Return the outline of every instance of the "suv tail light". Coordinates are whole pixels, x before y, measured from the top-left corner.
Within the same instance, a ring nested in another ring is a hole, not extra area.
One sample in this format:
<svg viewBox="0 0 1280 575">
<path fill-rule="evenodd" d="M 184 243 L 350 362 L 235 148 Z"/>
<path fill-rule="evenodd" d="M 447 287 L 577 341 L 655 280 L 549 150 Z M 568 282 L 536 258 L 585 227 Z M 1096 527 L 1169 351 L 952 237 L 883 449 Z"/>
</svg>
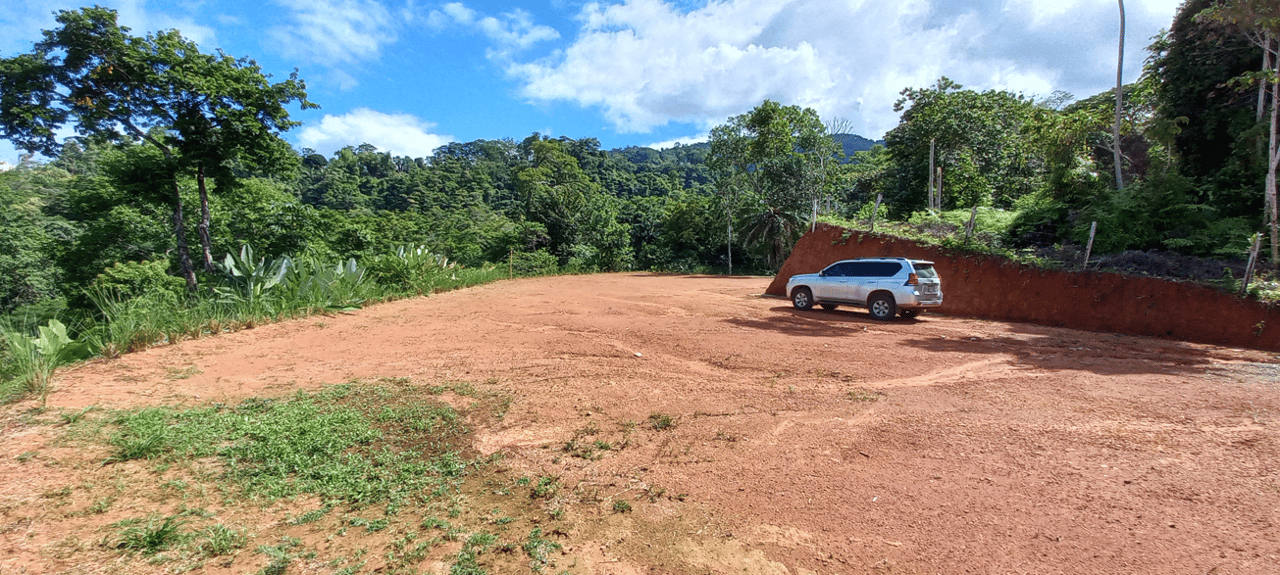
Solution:
<svg viewBox="0 0 1280 575">
<path fill-rule="evenodd" d="M 916 273 L 910 273 L 908 279 L 904 285 L 914 286 L 919 285 L 919 281 L 918 277 Z"/>
</svg>

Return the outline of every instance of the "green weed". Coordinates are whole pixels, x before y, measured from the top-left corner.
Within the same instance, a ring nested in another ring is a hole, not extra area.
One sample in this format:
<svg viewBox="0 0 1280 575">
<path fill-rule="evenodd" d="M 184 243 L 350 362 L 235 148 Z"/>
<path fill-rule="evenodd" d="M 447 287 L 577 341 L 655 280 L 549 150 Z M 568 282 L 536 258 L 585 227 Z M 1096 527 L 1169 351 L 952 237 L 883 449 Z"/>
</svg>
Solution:
<svg viewBox="0 0 1280 575">
<path fill-rule="evenodd" d="M 211 557 L 227 555 L 245 547 L 248 542 L 248 537 L 244 531 L 233 529 L 221 524 L 214 524 L 206 527 L 197 534 L 199 541 L 195 550 L 202 555 Z"/>
<path fill-rule="evenodd" d="M 553 565 L 549 557 L 549 553 L 562 549 L 561 545 L 544 537 L 541 528 L 534 528 L 530 533 L 522 547 L 525 553 L 530 559 L 530 568 L 536 573 L 541 573 L 544 568 Z"/>
<path fill-rule="evenodd" d="M 658 431 L 663 431 L 673 429 L 676 427 L 677 423 L 673 417 L 667 414 L 661 413 L 653 413 L 649 415 L 648 419 L 651 429 Z"/>
<path fill-rule="evenodd" d="M 560 486 L 558 478 L 547 476 L 543 476 L 538 479 L 538 481 L 531 490 L 530 497 L 534 499 L 551 499 L 559 492 Z"/>
<path fill-rule="evenodd" d="M 118 549 L 140 552 L 144 554 L 151 555 L 182 541 L 186 537 L 182 530 L 184 520 L 174 514 L 161 519 L 157 516 L 148 517 L 144 522 L 140 519 L 128 520 L 115 524 L 123 529 L 109 546 Z"/>
</svg>

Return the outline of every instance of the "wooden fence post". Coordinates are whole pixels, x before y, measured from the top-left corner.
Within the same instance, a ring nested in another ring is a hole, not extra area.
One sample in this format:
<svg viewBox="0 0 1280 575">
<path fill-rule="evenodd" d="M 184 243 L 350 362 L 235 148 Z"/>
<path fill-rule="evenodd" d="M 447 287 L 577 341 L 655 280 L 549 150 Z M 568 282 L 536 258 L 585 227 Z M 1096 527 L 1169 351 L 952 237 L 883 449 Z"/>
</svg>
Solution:
<svg viewBox="0 0 1280 575">
<path fill-rule="evenodd" d="M 936 176 L 935 180 L 936 188 L 935 204 L 938 211 L 942 211 L 942 201 L 943 179 L 943 170 L 940 166 L 936 168 Z"/>
<path fill-rule="evenodd" d="M 978 210 L 978 206 L 976 204 L 972 209 L 970 218 L 965 228 L 965 243 L 968 243 L 972 234 L 975 225 L 976 215 Z"/>
<path fill-rule="evenodd" d="M 935 156 L 936 138 L 932 138 L 930 146 L 929 167 L 928 194 L 928 205 L 929 209 L 935 209 Z"/>
<path fill-rule="evenodd" d="M 874 233 L 876 219 L 879 207 L 882 201 L 882 194 L 877 194 L 876 202 L 871 217 L 870 231 Z"/>
<path fill-rule="evenodd" d="M 1252 278 L 1261 244 L 1261 234 L 1255 232 L 1240 292 L 1240 297 L 1245 297 L 1247 293 L 1247 289 Z"/>
<path fill-rule="evenodd" d="M 1082 267 L 1082 269 L 1087 269 L 1095 236 L 1098 222 L 1094 221 L 1091 226 L 1091 229 Z"/>
</svg>

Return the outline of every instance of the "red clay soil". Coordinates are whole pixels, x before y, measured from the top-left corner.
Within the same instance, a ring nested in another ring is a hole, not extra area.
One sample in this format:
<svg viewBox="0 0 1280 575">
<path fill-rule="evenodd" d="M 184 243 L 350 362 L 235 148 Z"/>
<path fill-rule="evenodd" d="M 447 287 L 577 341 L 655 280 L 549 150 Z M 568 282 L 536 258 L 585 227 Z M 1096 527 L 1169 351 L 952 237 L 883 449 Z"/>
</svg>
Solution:
<svg viewBox="0 0 1280 575">
<path fill-rule="evenodd" d="M 1144 277 L 1131 277 L 1112 273 L 1041 270 L 1000 257 L 980 256 L 893 237 L 821 224 L 801 240 L 765 293 L 783 296 L 791 275 L 817 272 L 834 261 L 857 257 L 906 257 L 934 261 L 943 281 L 945 301 L 940 313 L 988 319 L 1177 339 L 1185 341 L 1280 351 L 1280 309 L 1201 286 Z"/>
<path fill-rule="evenodd" d="M 1274 353 L 1142 337 L 935 314 L 881 323 L 861 311 L 797 311 L 784 299 L 761 296 L 771 278 L 612 274 L 516 280 L 375 306 L 349 314 L 292 321 L 155 349 L 80 366 L 62 375 L 48 401 L 56 414 L 89 406 L 124 407 L 278 396 L 354 378 L 407 377 L 421 386 L 460 380 L 513 399 L 505 418 L 477 428 L 476 447 L 483 453 L 501 452 L 512 475 L 556 476 L 573 496 L 564 517 L 539 523 L 565 546 L 550 572 L 609 574 L 1062 573 L 1150 574 L 1191 573 L 1273 575 L 1280 570 L 1280 373 Z M 57 426 L 32 424 L 27 403 L 0 410 L 0 573 L 162 573 L 173 566 L 125 558 L 96 546 L 113 520 L 151 510 L 170 513 L 178 502 L 122 492 L 108 514 L 85 514 L 93 484 L 109 480 L 97 454 L 68 449 Z M 324 563 L 333 534 L 309 534 L 284 525 L 282 513 L 256 514 L 250 550 L 289 533 L 318 554 L 316 562 L 289 568 L 291 573 L 333 573 Z M 610 442 L 630 433 L 629 444 L 596 460 L 566 456 L 562 447 L 589 428 Z M 268 558 L 246 549 L 221 571 L 207 566 L 197 572 L 246 573 L 262 569 Z M 673 416 L 675 428 L 663 432 L 644 425 L 653 413 Z M 417 568 L 445 574 L 449 566 L 435 555 Z M 944 268 L 951 299 L 966 284 Z M 616 501 L 630 502 L 632 513 L 612 513 Z M 995 275 L 981 285 L 1004 285 L 1010 275 Z M 368 573 L 386 551 L 373 547 Z M 971 267 L 970 276 L 1001 266 Z"/>
</svg>

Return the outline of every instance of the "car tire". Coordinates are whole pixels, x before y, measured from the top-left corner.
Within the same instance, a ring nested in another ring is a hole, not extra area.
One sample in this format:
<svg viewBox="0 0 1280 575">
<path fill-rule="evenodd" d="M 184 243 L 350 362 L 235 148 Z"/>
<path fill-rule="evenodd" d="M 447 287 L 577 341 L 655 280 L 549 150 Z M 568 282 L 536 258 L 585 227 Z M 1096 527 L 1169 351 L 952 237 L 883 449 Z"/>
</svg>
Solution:
<svg viewBox="0 0 1280 575">
<path fill-rule="evenodd" d="M 878 320 L 885 321 L 891 320 L 897 313 L 897 306 L 892 296 L 884 293 L 879 293 L 874 295 L 868 300 L 867 305 L 868 310 L 873 318 Z"/>
<path fill-rule="evenodd" d="M 835 304 L 822 303 L 820 306 L 823 310 L 830 311 L 836 310 L 838 306 Z"/>
<path fill-rule="evenodd" d="M 913 319 L 919 316 L 922 311 L 918 309 L 902 309 L 898 312 L 900 316 L 905 319 Z"/>
<path fill-rule="evenodd" d="M 799 287 L 794 290 L 791 297 L 794 307 L 801 310 L 808 310 L 812 308 L 814 304 L 812 293 L 810 289 L 806 287 Z"/>
</svg>

